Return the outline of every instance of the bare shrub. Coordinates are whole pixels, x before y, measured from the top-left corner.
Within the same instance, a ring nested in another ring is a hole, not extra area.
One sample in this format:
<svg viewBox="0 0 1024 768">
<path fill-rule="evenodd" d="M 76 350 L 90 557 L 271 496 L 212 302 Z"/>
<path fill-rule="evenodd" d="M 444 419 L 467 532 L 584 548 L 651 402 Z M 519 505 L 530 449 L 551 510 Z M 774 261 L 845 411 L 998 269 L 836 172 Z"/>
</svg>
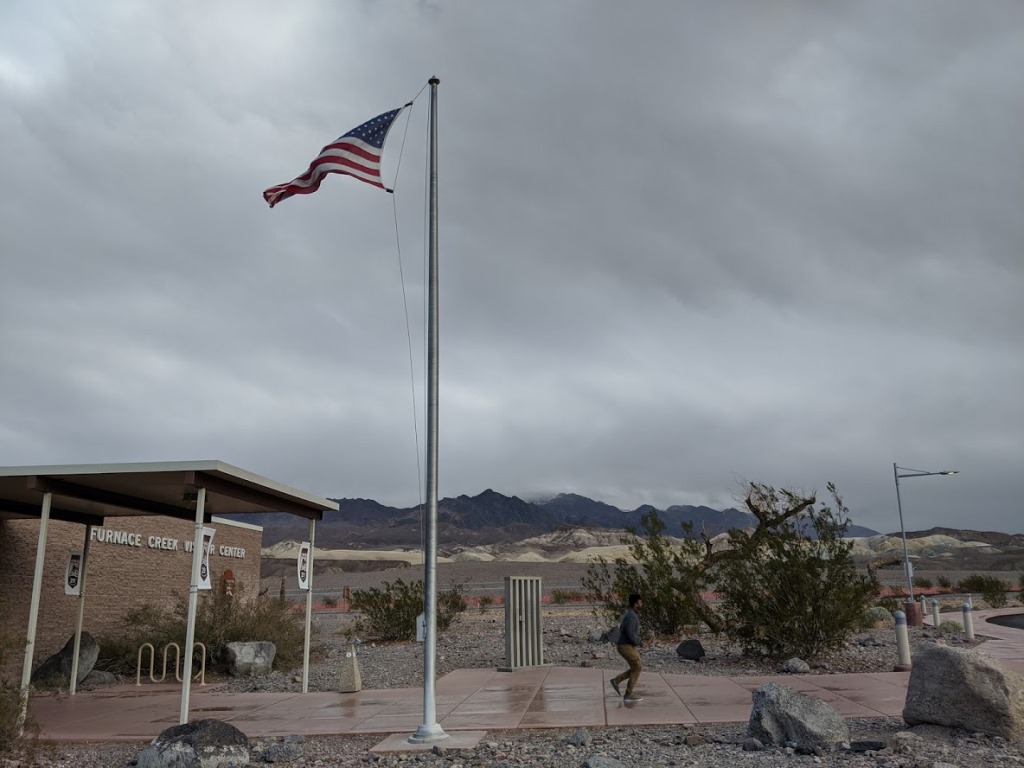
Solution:
<svg viewBox="0 0 1024 768">
<path fill-rule="evenodd" d="M 233 597 L 220 590 L 200 594 L 197 605 L 194 641 L 205 644 L 212 664 L 226 664 L 228 644 L 232 642 L 271 641 L 276 647 L 274 666 L 289 667 L 301 663 L 305 629 L 305 616 L 290 603 L 262 595 L 248 599 L 241 585 L 236 585 Z M 100 651 L 97 668 L 127 675 L 135 675 L 139 647 L 144 643 L 151 643 L 158 652 L 169 643 L 177 643 L 183 652 L 187 625 L 188 602 L 186 597 L 176 594 L 175 603 L 170 607 L 148 604 L 132 610 L 127 615 L 123 633 L 99 639 Z"/>
<path fill-rule="evenodd" d="M 424 602 L 424 586 L 421 580 L 407 582 L 399 578 L 394 582 L 384 582 L 382 586 L 352 591 L 351 608 L 362 613 L 360 624 L 362 629 L 378 639 L 386 641 L 413 640 L 416 636 L 416 619 L 423 610 Z M 452 585 L 448 590 L 438 593 L 436 624 L 439 631 L 445 631 L 467 607 L 464 597 L 465 591 L 463 585 Z"/>
</svg>

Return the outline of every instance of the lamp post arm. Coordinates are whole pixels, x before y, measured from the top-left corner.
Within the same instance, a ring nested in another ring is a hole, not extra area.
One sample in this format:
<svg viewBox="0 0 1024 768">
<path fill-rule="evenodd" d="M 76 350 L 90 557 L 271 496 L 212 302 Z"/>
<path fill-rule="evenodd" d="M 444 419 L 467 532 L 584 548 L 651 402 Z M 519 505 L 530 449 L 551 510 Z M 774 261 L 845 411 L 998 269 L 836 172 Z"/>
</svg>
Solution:
<svg viewBox="0 0 1024 768">
<path fill-rule="evenodd" d="M 894 464 L 894 473 L 897 479 L 902 478 L 906 478 L 943 475 L 951 475 L 958 474 L 958 471 L 946 470 L 948 471 L 931 472 L 899 467 Z M 904 470 L 907 474 L 899 474 L 900 469 Z"/>
</svg>

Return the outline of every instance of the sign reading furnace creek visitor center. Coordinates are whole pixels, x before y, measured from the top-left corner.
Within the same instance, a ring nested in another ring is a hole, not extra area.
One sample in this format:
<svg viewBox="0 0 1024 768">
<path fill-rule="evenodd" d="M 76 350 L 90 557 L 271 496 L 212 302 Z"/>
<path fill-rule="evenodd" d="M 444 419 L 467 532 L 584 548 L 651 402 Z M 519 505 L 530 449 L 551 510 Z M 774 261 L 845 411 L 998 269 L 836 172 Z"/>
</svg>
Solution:
<svg viewBox="0 0 1024 768">
<path fill-rule="evenodd" d="M 194 548 L 194 541 L 153 535 L 147 535 L 103 527 L 94 527 L 91 532 L 91 540 L 103 544 L 181 552 L 190 554 Z M 246 555 L 246 548 L 221 545 L 212 547 L 210 554 L 217 554 L 223 557 L 244 559 Z"/>
</svg>

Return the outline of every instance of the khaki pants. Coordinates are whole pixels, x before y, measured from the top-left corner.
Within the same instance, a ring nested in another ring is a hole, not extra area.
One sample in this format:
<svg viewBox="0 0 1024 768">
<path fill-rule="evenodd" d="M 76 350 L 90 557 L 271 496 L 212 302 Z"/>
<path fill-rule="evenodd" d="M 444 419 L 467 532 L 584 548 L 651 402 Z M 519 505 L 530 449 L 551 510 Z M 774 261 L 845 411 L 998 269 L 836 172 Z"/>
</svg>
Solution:
<svg viewBox="0 0 1024 768">
<path fill-rule="evenodd" d="M 638 649 L 634 646 L 630 644 L 622 644 L 616 646 L 618 652 L 627 662 L 629 666 L 628 670 L 620 674 L 613 679 L 616 683 L 620 683 L 628 678 L 628 684 L 624 695 L 628 697 L 632 695 L 636 684 L 640 676 L 642 669 L 642 664 Z"/>
</svg>

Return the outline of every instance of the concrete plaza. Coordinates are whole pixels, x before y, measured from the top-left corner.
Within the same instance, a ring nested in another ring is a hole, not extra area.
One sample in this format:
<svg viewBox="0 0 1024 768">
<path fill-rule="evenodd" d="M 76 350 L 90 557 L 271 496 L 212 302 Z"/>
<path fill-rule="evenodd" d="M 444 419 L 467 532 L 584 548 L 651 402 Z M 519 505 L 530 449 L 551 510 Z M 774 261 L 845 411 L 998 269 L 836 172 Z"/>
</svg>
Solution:
<svg viewBox="0 0 1024 768">
<path fill-rule="evenodd" d="M 603 727 L 741 722 L 750 718 L 751 691 L 768 682 L 775 681 L 827 702 L 847 718 L 891 717 L 901 715 L 910 672 L 895 672 L 727 677 L 645 672 L 637 689 L 644 701 L 625 705 L 607 683 L 614 670 L 570 667 L 542 667 L 501 673 L 493 669 L 458 669 L 439 679 L 436 686 L 437 722 L 456 742 L 448 746 L 471 746 L 488 730 L 527 728 Z M 190 719 L 215 718 L 232 723 L 250 737 L 337 734 L 392 734 L 401 742 L 423 722 L 422 688 L 366 690 L 356 693 L 227 693 L 195 686 L 192 690 Z M 179 721 L 180 685 L 150 684 L 118 686 L 69 696 L 38 694 L 30 699 L 30 713 L 41 729 L 40 738 L 50 741 L 147 741 Z M 981 650 L 1024 674 L 1024 631 L 987 622 L 988 617 L 1020 613 L 1020 607 L 975 612 L 975 632 L 988 638 Z"/>
</svg>

